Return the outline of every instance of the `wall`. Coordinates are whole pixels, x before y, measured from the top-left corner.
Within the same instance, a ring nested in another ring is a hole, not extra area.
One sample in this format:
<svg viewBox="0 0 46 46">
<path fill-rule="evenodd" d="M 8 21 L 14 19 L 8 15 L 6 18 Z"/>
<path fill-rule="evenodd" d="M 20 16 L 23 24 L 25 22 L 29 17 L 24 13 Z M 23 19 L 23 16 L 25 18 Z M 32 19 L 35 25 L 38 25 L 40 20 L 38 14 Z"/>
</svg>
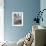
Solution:
<svg viewBox="0 0 46 46">
<path fill-rule="evenodd" d="M 0 0 L 0 42 L 3 42 L 4 40 L 4 2 L 3 1 L 5 0 Z"/>
<path fill-rule="evenodd" d="M 46 10 L 43 12 L 42 18 L 43 16 L 43 21 L 44 22 L 40 21 L 40 25 L 45 26 L 46 28 L 46 19 L 45 21 L 46 17 Z M 46 9 L 46 4 L 46 0 L 40 0 L 40 7 L 41 11 L 44 9 Z"/>
<path fill-rule="evenodd" d="M 5 19 L 4 24 L 4 32 L 5 40 L 10 41 L 17 41 L 21 38 L 25 36 L 30 30 L 31 32 L 32 26 L 33 21 L 32 23 L 33 20 L 35 16 L 36 17 L 35 11 L 36 12 L 38 12 L 40 9 L 40 0 L 4 0 L 4 6 L 5 4 L 4 9 L 4 21 Z M 22 12 L 20 11 L 24 12 L 24 16 L 23 14 L 24 18 L 23 16 L 24 20 L 24 24 L 23 27 L 13 27 L 12 24 L 12 13 L 13 11 L 17 11 Z"/>
</svg>

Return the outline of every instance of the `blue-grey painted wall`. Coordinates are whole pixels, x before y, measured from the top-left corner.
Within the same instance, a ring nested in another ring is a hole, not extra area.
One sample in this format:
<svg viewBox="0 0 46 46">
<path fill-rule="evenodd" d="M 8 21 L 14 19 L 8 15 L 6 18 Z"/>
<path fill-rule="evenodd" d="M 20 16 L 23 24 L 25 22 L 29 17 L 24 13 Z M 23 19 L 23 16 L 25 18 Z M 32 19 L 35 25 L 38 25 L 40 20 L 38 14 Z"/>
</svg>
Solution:
<svg viewBox="0 0 46 46">
<path fill-rule="evenodd" d="M 30 30 L 31 32 L 32 26 L 32 22 L 34 17 L 36 17 L 36 14 L 35 14 L 38 10 L 39 12 L 40 6 L 40 0 L 4 0 L 4 21 L 5 19 L 4 24 L 4 34 L 5 38 L 4 36 L 5 40 L 10 41 L 17 41 L 21 38 L 25 36 Z M 23 27 L 13 27 L 12 24 L 12 13 L 13 11 L 17 11 L 22 12 L 20 11 L 24 12 L 24 16 L 23 14 L 24 18 L 23 16 L 24 20 L 24 24 Z"/>
<path fill-rule="evenodd" d="M 40 21 L 40 25 L 45 26 L 46 28 L 46 10 L 43 12 L 42 18 L 43 16 L 43 21 L 44 22 Z M 46 4 L 46 0 L 41 0 L 40 3 L 40 10 L 43 11 L 41 10 L 46 9 Z"/>
</svg>

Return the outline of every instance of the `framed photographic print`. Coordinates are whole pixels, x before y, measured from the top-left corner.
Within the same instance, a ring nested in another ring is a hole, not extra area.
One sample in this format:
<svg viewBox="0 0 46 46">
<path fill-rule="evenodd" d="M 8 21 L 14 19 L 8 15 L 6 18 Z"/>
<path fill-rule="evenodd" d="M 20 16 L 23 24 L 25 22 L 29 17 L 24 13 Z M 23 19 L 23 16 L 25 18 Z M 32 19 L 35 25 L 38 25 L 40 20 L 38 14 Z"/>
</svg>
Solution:
<svg viewBox="0 0 46 46">
<path fill-rule="evenodd" d="M 12 26 L 23 26 L 23 12 L 12 12 Z"/>
</svg>

